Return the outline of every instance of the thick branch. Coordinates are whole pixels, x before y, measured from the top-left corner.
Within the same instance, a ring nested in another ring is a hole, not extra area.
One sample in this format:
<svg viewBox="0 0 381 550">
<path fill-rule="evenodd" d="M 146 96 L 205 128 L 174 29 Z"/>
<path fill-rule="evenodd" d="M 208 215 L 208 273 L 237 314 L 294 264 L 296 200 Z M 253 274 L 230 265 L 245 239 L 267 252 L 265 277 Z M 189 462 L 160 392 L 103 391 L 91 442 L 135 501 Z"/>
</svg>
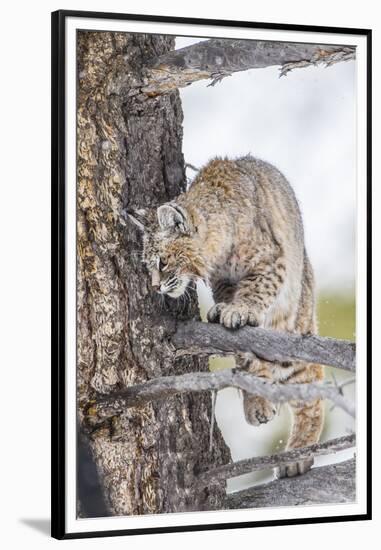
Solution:
<svg viewBox="0 0 381 550">
<path fill-rule="evenodd" d="M 355 446 L 356 440 L 355 433 L 330 440 L 323 443 L 319 443 L 306 447 L 298 449 L 294 449 L 273 455 L 255 457 L 224 465 L 198 474 L 197 479 L 197 483 L 203 486 L 208 486 L 214 483 L 218 483 L 223 480 L 249 473 L 255 471 L 269 469 L 297 462 L 313 457 L 332 454 Z"/>
<path fill-rule="evenodd" d="M 280 506 L 288 506 L 354 502 L 356 497 L 355 477 L 356 471 L 356 463 L 354 458 L 342 462 L 314 468 L 305 474 L 294 478 L 285 478 L 258 485 L 246 490 L 227 495 L 225 502 L 225 509 L 246 509 Z"/>
<path fill-rule="evenodd" d="M 318 398 L 328 399 L 354 417 L 355 413 L 354 405 L 343 397 L 341 388 L 337 386 L 319 383 L 301 384 L 273 384 L 256 377 L 252 374 L 234 369 L 226 369 L 217 372 L 209 373 L 192 373 L 175 376 L 160 377 L 143 384 L 132 386 L 128 389 L 103 396 L 90 403 L 87 409 L 87 418 L 90 426 L 96 425 L 108 418 L 120 413 L 130 407 L 139 407 L 150 401 L 166 398 L 175 394 L 219 390 L 229 387 L 234 387 L 266 398 L 275 403 L 282 403 L 295 400 L 308 402 Z"/>
<path fill-rule="evenodd" d="M 355 58 L 355 47 L 325 45 L 247 40 L 211 39 L 188 47 L 173 51 L 152 60 L 148 63 L 146 86 L 142 89 L 149 97 L 169 92 L 176 88 L 183 87 L 202 79 L 212 79 L 212 85 L 235 72 L 272 66 L 281 66 L 281 75 L 285 74 L 294 68 L 320 64 L 330 65 Z"/>
<path fill-rule="evenodd" d="M 355 343 L 348 341 L 335 339 L 313 335 L 305 336 L 266 329 L 250 327 L 245 327 L 235 331 L 226 329 L 222 325 L 198 322 L 188 322 L 180 325 L 172 339 L 173 343 L 182 355 L 205 353 L 210 355 L 215 354 L 219 355 L 234 354 L 238 352 L 251 352 L 257 356 L 268 361 L 283 362 L 296 360 L 328 365 L 355 372 L 355 356 L 356 348 Z"/>
</svg>

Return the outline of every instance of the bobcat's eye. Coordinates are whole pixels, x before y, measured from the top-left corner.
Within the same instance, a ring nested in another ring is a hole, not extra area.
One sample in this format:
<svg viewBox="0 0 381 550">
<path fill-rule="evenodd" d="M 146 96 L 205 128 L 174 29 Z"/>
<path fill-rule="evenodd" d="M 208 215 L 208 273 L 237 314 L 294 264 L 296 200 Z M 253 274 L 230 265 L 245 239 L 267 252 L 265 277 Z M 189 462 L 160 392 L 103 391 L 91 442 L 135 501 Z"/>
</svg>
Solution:
<svg viewBox="0 0 381 550">
<path fill-rule="evenodd" d="M 158 269 L 160 272 L 165 270 L 167 266 L 167 262 L 161 258 L 159 256 L 158 261 Z"/>
</svg>

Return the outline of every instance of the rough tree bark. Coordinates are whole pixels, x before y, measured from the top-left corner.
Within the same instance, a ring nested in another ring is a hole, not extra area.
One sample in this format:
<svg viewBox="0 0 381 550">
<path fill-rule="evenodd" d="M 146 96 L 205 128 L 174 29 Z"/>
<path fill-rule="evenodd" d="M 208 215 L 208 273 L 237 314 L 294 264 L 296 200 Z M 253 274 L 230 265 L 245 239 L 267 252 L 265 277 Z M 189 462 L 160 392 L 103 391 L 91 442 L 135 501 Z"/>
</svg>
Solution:
<svg viewBox="0 0 381 550">
<path fill-rule="evenodd" d="M 178 92 L 146 101 L 130 92 L 141 84 L 142 68 L 148 59 L 167 53 L 174 45 L 174 38 L 163 36 L 101 32 L 78 32 L 78 155 L 77 172 L 78 194 L 77 222 L 78 282 L 78 423 L 83 426 L 84 408 L 96 395 L 118 391 L 160 376 L 208 370 L 207 358 L 175 357 L 175 350 L 168 342 L 178 322 L 199 315 L 195 299 L 182 311 L 169 306 L 167 311 L 162 309 L 157 297 L 150 291 L 148 279 L 140 261 L 140 239 L 134 227 L 123 223 L 122 210 L 131 207 L 153 206 L 171 199 L 184 189 L 185 177 L 182 150 L 182 111 Z M 224 482 L 209 488 L 189 487 L 185 480 L 193 471 L 227 463 L 231 456 L 217 428 L 214 433 L 213 451 L 209 453 L 209 425 L 211 414 L 211 398 L 209 393 L 170 396 L 164 401 L 147 403 L 138 409 L 133 407 L 91 427 L 89 444 L 99 475 L 109 513 L 126 515 L 221 508 L 225 497 Z"/>
</svg>

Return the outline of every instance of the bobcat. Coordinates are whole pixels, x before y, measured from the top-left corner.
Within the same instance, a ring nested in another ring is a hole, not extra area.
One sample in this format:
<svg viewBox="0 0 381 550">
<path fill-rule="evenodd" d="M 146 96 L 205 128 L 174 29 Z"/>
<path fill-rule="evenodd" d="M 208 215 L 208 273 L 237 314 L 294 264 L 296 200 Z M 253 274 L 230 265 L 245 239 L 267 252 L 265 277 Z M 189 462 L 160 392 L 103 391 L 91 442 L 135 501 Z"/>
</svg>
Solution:
<svg viewBox="0 0 381 550">
<path fill-rule="evenodd" d="M 304 334 L 316 332 L 314 282 L 312 269 L 305 249 L 302 218 L 294 192 L 283 175 L 274 166 L 250 156 L 234 160 L 215 158 L 199 171 L 188 191 L 178 196 L 175 201 L 162 205 L 155 212 L 139 211 L 132 218 L 144 232 L 143 243 L 143 260 L 151 274 L 153 290 L 176 299 L 184 294 L 191 281 L 202 280 L 211 288 L 215 304 L 208 313 L 208 322 L 218 322 L 230 329 L 237 329 L 247 324 Z M 237 366 L 271 382 L 284 383 L 300 383 L 316 381 L 324 378 L 321 365 L 299 363 L 271 363 L 257 358 L 250 354 L 237 354 L 236 360 Z M 293 424 L 287 445 L 288 449 L 311 445 L 319 440 L 323 423 L 323 411 L 321 399 L 309 403 L 291 402 Z M 265 398 L 243 392 L 243 406 L 247 422 L 256 426 L 271 420 L 277 412 L 277 407 Z M 312 466 L 312 459 L 281 467 L 276 474 L 280 477 L 302 474 Z"/>
</svg>

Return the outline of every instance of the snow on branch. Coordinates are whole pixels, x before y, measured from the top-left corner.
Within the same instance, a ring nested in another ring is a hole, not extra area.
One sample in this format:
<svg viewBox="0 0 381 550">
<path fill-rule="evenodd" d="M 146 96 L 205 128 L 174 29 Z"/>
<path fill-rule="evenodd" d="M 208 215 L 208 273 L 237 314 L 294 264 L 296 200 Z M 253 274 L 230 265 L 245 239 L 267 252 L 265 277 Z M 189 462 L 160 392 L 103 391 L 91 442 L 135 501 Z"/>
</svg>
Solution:
<svg viewBox="0 0 381 550">
<path fill-rule="evenodd" d="M 204 79 L 211 79 L 211 86 L 236 72 L 273 66 L 280 66 L 280 76 L 284 75 L 295 68 L 321 64 L 328 66 L 338 62 L 355 59 L 356 47 L 335 45 L 291 43 L 254 40 L 211 39 L 177 50 L 168 53 L 152 60 L 146 65 L 146 83 L 141 90 L 150 97 L 170 92 L 177 88 L 187 86 L 196 81 Z"/>
</svg>

